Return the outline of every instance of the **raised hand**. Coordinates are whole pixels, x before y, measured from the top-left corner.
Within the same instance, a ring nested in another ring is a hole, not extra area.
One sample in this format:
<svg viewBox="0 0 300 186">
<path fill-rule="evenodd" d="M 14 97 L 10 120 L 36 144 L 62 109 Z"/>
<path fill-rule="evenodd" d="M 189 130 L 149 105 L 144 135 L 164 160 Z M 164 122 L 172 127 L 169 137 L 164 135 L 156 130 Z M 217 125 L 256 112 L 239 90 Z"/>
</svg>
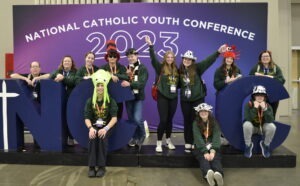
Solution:
<svg viewBox="0 0 300 186">
<path fill-rule="evenodd" d="M 147 36 L 149 35 L 145 36 L 145 41 L 148 45 L 152 45 L 152 43 L 149 36 Z"/>
<path fill-rule="evenodd" d="M 228 45 L 224 44 L 220 46 L 218 50 L 219 53 L 223 53 L 227 51 L 227 46 Z"/>
</svg>

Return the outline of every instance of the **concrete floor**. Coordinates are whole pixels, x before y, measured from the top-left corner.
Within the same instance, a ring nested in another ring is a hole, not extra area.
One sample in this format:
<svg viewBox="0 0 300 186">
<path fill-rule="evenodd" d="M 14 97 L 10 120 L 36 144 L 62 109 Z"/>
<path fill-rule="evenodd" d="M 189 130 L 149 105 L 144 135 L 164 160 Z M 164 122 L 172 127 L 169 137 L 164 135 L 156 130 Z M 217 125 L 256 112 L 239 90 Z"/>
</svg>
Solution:
<svg viewBox="0 0 300 186">
<path fill-rule="evenodd" d="M 107 167 L 107 172 L 104 178 L 87 178 L 87 172 L 88 168 L 85 166 L 56 166 L 30 165 L 0 164 L 0 186 L 38 186 L 86 186 L 84 185 L 93 186 L 160 186 L 183 186 L 208 185 L 201 176 L 200 169 L 196 168 L 152 168 L 130 167 Z M 299 159 L 300 147 L 299 143 L 300 135 L 300 110 L 294 110 L 291 117 L 281 117 L 279 120 L 284 123 L 289 123 L 292 127 L 289 135 L 283 145 L 297 154 L 297 167 L 293 168 L 224 168 L 225 176 L 224 180 L 225 185 L 232 186 L 300 186 L 300 163 Z M 181 134 L 175 132 L 174 137 L 175 144 L 182 144 Z M 151 134 L 147 142 L 152 144 L 155 140 L 155 134 Z"/>
</svg>

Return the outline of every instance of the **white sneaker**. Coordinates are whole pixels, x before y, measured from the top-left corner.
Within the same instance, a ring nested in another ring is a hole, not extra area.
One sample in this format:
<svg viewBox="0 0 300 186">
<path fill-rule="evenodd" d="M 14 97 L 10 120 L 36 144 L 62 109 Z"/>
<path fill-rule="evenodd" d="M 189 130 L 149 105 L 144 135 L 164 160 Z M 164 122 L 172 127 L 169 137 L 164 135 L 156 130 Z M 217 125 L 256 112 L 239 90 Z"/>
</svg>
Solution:
<svg viewBox="0 0 300 186">
<path fill-rule="evenodd" d="M 223 184 L 223 177 L 221 173 L 219 172 L 215 172 L 214 174 L 214 178 L 216 181 L 218 186 L 223 186 L 224 182 Z"/>
<path fill-rule="evenodd" d="M 192 147 L 192 145 L 190 144 L 185 144 L 185 152 L 190 153 L 191 153 Z"/>
<path fill-rule="evenodd" d="M 228 140 L 224 137 L 221 136 L 220 139 L 221 137 L 221 145 L 226 145 L 224 146 L 228 145 L 229 145 L 229 144 Z"/>
<path fill-rule="evenodd" d="M 169 139 L 168 137 L 166 140 L 166 145 L 170 150 L 174 150 L 176 148 L 171 141 L 170 137 Z"/>
<path fill-rule="evenodd" d="M 70 146 L 74 146 L 75 142 L 74 144 L 74 139 L 68 138 L 67 144 Z"/>
<path fill-rule="evenodd" d="M 205 176 L 209 185 L 211 186 L 215 186 L 214 176 L 214 172 L 210 169 L 210 171 L 209 169 L 206 176 Z"/>
<path fill-rule="evenodd" d="M 157 151 L 155 152 L 162 152 L 163 151 L 162 148 L 162 141 L 157 141 L 157 145 L 155 150 Z"/>
</svg>

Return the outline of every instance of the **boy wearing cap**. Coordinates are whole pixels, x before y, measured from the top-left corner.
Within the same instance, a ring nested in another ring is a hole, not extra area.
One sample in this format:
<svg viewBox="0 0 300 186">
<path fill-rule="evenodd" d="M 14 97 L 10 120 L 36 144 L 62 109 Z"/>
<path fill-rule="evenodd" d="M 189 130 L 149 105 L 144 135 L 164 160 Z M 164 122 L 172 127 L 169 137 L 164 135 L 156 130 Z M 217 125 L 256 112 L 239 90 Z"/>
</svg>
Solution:
<svg viewBox="0 0 300 186">
<path fill-rule="evenodd" d="M 106 43 L 107 47 L 106 53 L 105 58 L 105 59 L 108 63 L 100 67 L 100 69 L 103 69 L 111 74 L 111 80 L 116 83 L 117 82 L 121 80 L 129 80 L 129 78 L 126 73 L 126 67 L 122 65 L 118 62 L 120 58 L 120 55 L 118 51 L 117 50 L 116 45 L 114 40 L 110 40 Z M 118 119 L 122 118 L 123 110 L 123 102 L 119 103 L 118 104 Z"/>
<path fill-rule="evenodd" d="M 250 159 L 252 155 L 253 143 L 251 140 L 253 134 L 259 134 L 263 135 L 263 140 L 260 141 L 260 146 L 262 150 L 262 155 L 266 158 L 270 157 L 271 153 L 270 152 L 270 144 L 274 136 L 277 127 L 273 124 L 274 118 L 272 107 L 266 102 L 267 98 L 267 95 L 265 87 L 261 85 L 258 85 L 253 88 L 251 99 L 245 106 L 244 113 L 243 134 L 244 132 L 245 147 L 244 156 Z"/>
<path fill-rule="evenodd" d="M 184 55 L 181 55 L 182 59 L 182 62 L 179 69 L 180 80 L 179 84 L 181 89 L 180 90 L 181 109 L 184 119 L 184 130 L 185 148 L 185 152 L 190 153 L 192 149 L 193 139 L 192 125 L 191 125 L 194 120 L 195 116 L 193 110 L 193 108 L 199 104 L 204 102 L 204 99 L 206 95 L 205 85 L 203 83 L 201 77 L 204 73 L 216 60 L 220 54 L 226 51 L 226 45 L 221 45 L 218 50 L 204 60 L 203 60 L 198 63 L 196 63 L 197 58 L 193 54 L 190 50 L 186 51 Z"/>
<path fill-rule="evenodd" d="M 108 138 L 111 132 L 111 128 L 116 124 L 117 120 L 117 112 L 118 108 L 116 102 L 108 95 L 107 85 L 110 80 L 111 74 L 101 69 L 96 72 L 92 75 L 92 79 L 94 87 L 93 97 L 88 99 L 84 111 L 85 123 L 87 128 L 89 129 L 89 135 L 88 158 L 88 164 L 89 168 L 88 175 L 90 177 L 103 177 L 105 173 L 106 158 L 107 154 Z M 96 167 L 98 168 L 96 171 Z"/>
<path fill-rule="evenodd" d="M 148 72 L 146 67 L 142 64 L 138 58 L 138 52 L 133 48 L 131 48 L 126 51 L 126 55 L 128 59 L 129 63 L 127 70 L 127 75 L 129 76 L 129 80 L 127 81 L 125 80 L 120 84 L 124 87 L 130 87 L 136 99 L 128 101 L 125 102 L 128 118 L 130 120 L 134 122 L 137 126 L 136 130 L 132 138 L 129 142 L 128 145 L 134 147 L 132 146 L 138 145 L 140 149 L 145 137 L 145 129 L 144 127 L 142 113 L 143 115 L 143 101 L 145 98 L 145 94 L 144 90 L 148 79 Z"/>
<path fill-rule="evenodd" d="M 196 110 L 196 117 L 193 123 L 193 132 L 194 136 L 195 150 L 194 155 L 195 153 L 196 158 L 199 162 L 202 173 L 204 178 L 206 179 L 210 186 L 214 186 L 216 181 L 218 186 L 223 186 L 223 174 L 224 176 L 221 160 L 220 145 L 221 147 L 220 134 L 221 134 L 220 129 L 218 123 L 212 114 L 213 107 L 205 103 L 201 103 L 196 107 L 193 108 Z"/>
</svg>

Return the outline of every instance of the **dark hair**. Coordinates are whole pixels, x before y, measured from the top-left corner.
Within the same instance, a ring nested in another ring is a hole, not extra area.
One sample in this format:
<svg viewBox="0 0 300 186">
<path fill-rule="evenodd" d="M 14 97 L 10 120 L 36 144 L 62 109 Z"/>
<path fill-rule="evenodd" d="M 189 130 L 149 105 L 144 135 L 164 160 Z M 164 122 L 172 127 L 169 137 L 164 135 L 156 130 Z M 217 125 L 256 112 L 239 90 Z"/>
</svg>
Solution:
<svg viewBox="0 0 300 186">
<path fill-rule="evenodd" d="M 95 59 L 95 53 L 91 51 L 90 51 L 85 54 L 85 58 L 90 54 L 92 54 L 94 57 Z"/>
<path fill-rule="evenodd" d="M 220 67 L 220 69 L 221 69 L 224 76 L 225 76 L 229 75 L 227 74 L 226 65 L 226 58 L 223 58 L 222 63 Z M 235 59 L 233 57 L 233 63 L 231 64 L 232 72 L 233 75 L 237 73 L 237 67 L 235 63 Z"/>
<path fill-rule="evenodd" d="M 209 130 L 209 134 L 212 134 L 213 129 L 215 126 L 216 121 L 214 117 L 211 112 L 208 111 L 209 115 L 208 114 Z M 206 129 L 204 123 L 204 122 L 200 116 L 199 117 L 199 112 L 197 112 L 196 115 L 197 115 L 196 117 L 196 121 L 198 126 L 201 133 L 202 135 L 205 129 Z"/>
<path fill-rule="evenodd" d="M 192 60 L 192 64 L 187 68 L 187 72 L 189 73 L 189 77 L 192 85 L 193 83 L 194 85 L 195 75 L 197 74 L 196 69 L 197 67 L 195 63 L 195 60 Z M 183 75 L 184 77 L 185 71 L 186 70 L 184 65 L 185 64 L 181 63 L 179 69 L 179 73 L 182 77 Z"/>
<path fill-rule="evenodd" d="M 263 51 L 259 54 L 258 60 L 258 64 L 262 65 L 262 61 L 261 60 L 262 56 L 264 53 L 268 53 L 270 57 L 270 64 L 269 62 L 270 68 L 274 68 L 275 63 L 272 58 L 272 52 L 268 50 L 265 50 Z"/>
<path fill-rule="evenodd" d="M 75 70 L 76 71 L 77 70 L 76 67 L 75 63 L 72 57 L 73 56 L 67 55 L 63 57 L 59 66 L 58 67 L 59 72 L 60 71 L 64 70 L 63 63 L 64 59 L 66 58 L 70 58 L 72 63 L 71 70 L 71 71 Z"/>
<path fill-rule="evenodd" d="M 129 48 L 126 52 L 125 54 L 126 56 L 131 55 L 136 55 L 139 53 L 135 50 L 137 49 L 131 48 Z"/>
</svg>

